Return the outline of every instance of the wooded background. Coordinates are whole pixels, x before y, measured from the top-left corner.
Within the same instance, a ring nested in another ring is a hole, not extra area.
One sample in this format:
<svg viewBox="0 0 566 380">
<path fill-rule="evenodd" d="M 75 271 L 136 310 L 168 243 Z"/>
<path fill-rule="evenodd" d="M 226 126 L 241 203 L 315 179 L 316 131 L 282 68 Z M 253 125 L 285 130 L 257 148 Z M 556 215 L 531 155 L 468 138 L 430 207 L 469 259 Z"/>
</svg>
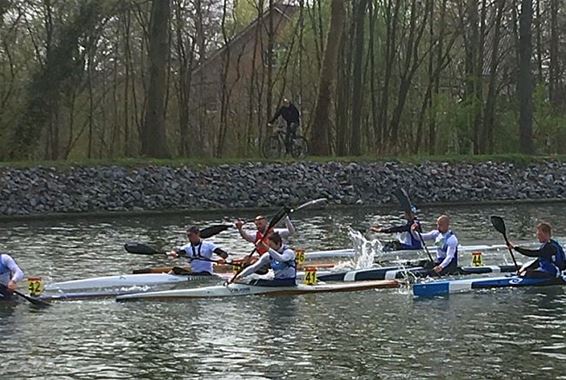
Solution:
<svg viewBox="0 0 566 380">
<path fill-rule="evenodd" d="M 531 153 L 566 153 L 566 1 L 560 0 L 308 0 L 282 2 L 263 0 L 0 0 L 0 160 L 151 157 L 257 157 L 264 137 L 271 132 L 265 126 L 285 96 L 302 110 L 303 133 L 309 138 L 313 154 L 345 156 L 372 155 Z"/>
</svg>

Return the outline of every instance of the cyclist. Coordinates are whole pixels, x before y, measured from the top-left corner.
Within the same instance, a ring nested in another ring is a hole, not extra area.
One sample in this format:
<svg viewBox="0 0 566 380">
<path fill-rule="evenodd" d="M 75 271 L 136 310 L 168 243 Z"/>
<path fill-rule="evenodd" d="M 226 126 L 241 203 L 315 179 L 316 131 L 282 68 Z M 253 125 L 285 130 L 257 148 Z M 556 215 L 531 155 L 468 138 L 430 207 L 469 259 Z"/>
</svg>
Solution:
<svg viewBox="0 0 566 380">
<path fill-rule="evenodd" d="M 276 121 L 280 116 L 284 119 L 287 125 L 286 130 L 285 141 L 286 151 L 288 154 L 291 150 L 292 145 L 292 141 L 296 138 L 296 133 L 300 125 L 300 114 L 297 108 L 289 99 L 285 98 L 282 105 L 276 113 L 268 124 L 268 126 L 272 126 L 272 123 Z"/>
</svg>

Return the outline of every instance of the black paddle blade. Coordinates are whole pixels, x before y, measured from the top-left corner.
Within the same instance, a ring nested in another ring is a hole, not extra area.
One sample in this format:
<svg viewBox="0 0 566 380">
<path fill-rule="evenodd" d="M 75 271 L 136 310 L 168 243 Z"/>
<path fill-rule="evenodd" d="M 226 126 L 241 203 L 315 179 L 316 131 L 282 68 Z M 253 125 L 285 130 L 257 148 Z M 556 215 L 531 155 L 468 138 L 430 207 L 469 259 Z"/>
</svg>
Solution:
<svg viewBox="0 0 566 380">
<path fill-rule="evenodd" d="M 411 212 L 411 210 L 412 204 L 406 191 L 402 188 L 397 188 L 393 193 L 393 194 L 398 200 L 400 204 L 402 211 L 407 212 Z"/>
<path fill-rule="evenodd" d="M 502 218 L 498 216 L 491 216 L 490 218 L 493 226 L 497 231 L 504 235 L 506 235 L 506 227 L 503 218 Z"/>
<path fill-rule="evenodd" d="M 135 254 L 146 255 L 151 255 L 164 253 L 162 252 L 157 250 L 147 245 L 135 242 L 129 242 L 124 245 L 125 250 L 129 253 Z"/>
<path fill-rule="evenodd" d="M 287 214 L 287 210 L 284 206 L 284 208 L 281 208 L 272 218 L 268 226 L 268 230 L 270 230 L 282 220 Z"/>
<path fill-rule="evenodd" d="M 212 225 L 214 226 L 207 227 L 201 230 L 200 235 L 201 238 L 205 239 L 213 236 L 225 231 L 231 227 L 233 226 L 229 225 Z"/>
</svg>

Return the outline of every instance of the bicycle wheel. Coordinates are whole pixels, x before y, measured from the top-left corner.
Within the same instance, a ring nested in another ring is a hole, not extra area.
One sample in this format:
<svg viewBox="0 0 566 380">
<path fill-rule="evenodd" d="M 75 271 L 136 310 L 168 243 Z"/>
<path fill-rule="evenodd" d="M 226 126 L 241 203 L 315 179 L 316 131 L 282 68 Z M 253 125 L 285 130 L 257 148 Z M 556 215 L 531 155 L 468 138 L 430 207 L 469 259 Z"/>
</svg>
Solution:
<svg viewBox="0 0 566 380">
<path fill-rule="evenodd" d="M 268 159 L 275 158 L 279 158 L 283 149 L 277 136 L 271 136 L 267 138 L 267 139 L 264 143 L 262 150 L 263 156 Z"/>
<path fill-rule="evenodd" d="M 303 137 L 302 136 L 298 136 L 293 140 L 293 144 L 291 150 L 291 155 L 295 158 L 304 158 L 308 153 L 308 144 L 307 140 Z"/>
</svg>

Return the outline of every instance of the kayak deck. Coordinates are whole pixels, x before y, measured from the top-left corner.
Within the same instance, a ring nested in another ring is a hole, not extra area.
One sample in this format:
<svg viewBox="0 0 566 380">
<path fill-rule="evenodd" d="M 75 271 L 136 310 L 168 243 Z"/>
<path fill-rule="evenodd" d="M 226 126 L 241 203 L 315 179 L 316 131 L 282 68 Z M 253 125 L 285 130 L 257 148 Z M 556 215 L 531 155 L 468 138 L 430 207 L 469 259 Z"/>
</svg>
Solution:
<svg viewBox="0 0 566 380">
<path fill-rule="evenodd" d="M 152 273 L 148 274 L 133 274 L 99 277 L 59 282 L 48 284 L 44 287 L 46 291 L 73 291 L 89 289 L 120 288 L 125 288 L 137 286 L 176 285 L 177 284 L 190 282 L 205 283 L 216 282 L 225 280 L 226 276 L 218 275 L 180 275 L 160 273 Z"/>
<path fill-rule="evenodd" d="M 413 285 L 413 294 L 418 297 L 426 297 L 443 296 L 451 294 L 468 292 L 479 289 L 507 288 L 524 287 L 533 287 L 557 285 L 566 285 L 565 279 L 561 277 L 557 278 L 542 278 L 522 277 L 514 276 L 467 279 L 462 280 L 442 281 L 434 281 L 426 283 L 421 283 Z"/>
<path fill-rule="evenodd" d="M 233 297 L 252 295 L 284 296 L 317 293 L 322 293 L 345 292 L 384 288 L 399 288 L 400 282 L 396 280 L 381 280 L 379 281 L 368 281 L 352 283 L 307 285 L 299 284 L 295 286 L 260 286 L 236 283 L 225 286 L 223 285 L 189 289 L 179 289 L 164 291 L 150 292 L 135 294 L 121 295 L 117 297 L 117 301 L 150 300 L 166 300 L 187 299 L 210 298 Z"/>
</svg>

